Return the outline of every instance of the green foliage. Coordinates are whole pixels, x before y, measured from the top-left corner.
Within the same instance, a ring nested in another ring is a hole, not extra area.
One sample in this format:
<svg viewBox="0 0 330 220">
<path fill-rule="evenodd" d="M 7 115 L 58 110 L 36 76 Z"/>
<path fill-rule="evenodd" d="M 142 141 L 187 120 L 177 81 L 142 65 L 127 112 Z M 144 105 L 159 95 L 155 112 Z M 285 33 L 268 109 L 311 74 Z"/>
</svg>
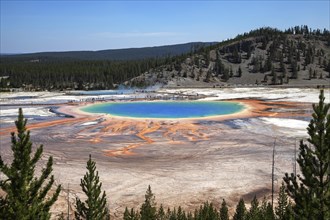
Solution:
<svg viewBox="0 0 330 220">
<path fill-rule="evenodd" d="M 107 203 L 105 190 L 101 196 L 101 190 L 102 184 L 99 179 L 98 172 L 96 169 L 96 162 L 91 159 L 91 155 L 89 155 L 89 159 L 87 163 L 87 171 L 83 178 L 80 185 L 87 198 L 83 203 L 77 196 L 76 201 L 76 208 L 75 215 L 76 219 L 97 220 L 106 220 L 110 219 L 109 211 L 107 207 Z"/>
<path fill-rule="evenodd" d="M 220 210 L 220 220 L 229 220 L 228 208 L 226 203 L 224 199 L 223 199 Z"/>
<path fill-rule="evenodd" d="M 259 202 L 255 195 L 253 199 L 251 202 L 251 207 L 248 212 L 246 216 L 247 219 L 250 220 L 260 220 L 258 219 L 262 220 L 261 215 L 259 204 Z"/>
<path fill-rule="evenodd" d="M 309 137 L 307 140 L 308 144 L 307 144 L 301 139 L 299 155 L 297 161 L 300 167 L 301 175 L 295 176 L 293 173 L 290 175 L 286 173 L 284 179 L 288 194 L 295 201 L 294 211 L 296 216 L 300 219 L 317 219 L 322 220 L 330 218 L 330 138 L 330 114 L 328 113 L 330 105 L 325 103 L 324 91 L 320 90 L 319 102 L 317 105 L 313 104 L 314 113 L 307 129 Z"/>
<path fill-rule="evenodd" d="M 239 203 L 237 204 L 235 213 L 233 217 L 233 220 L 244 220 L 246 216 L 247 211 L 245 205 L 245 203 L 242 197 L 239 201 Z"/>
<path fill-rule="evenodd" d="M 280 188 L 278 200 L 278 204 L 275 208 L 276 219 L 279 220 L 285 220 L 289 218 L 287 217 L 291 215 L 290 210 L 291 212 L 291 206 L 288 200 L 288 196 L 285 190 L 286 190 L 284 183 L 283 181 L 282 184 Z"/>
<path fill-rule="evenodd" d="M 199 210 L 195 210 L 194 217 L 195 220 L 220 220 L 219 212 L 216 209 L 213 205 L 214 204 L 206 202 L 201 206 L 200 206 Z"/>
<path fill-rule="evenodd" d="M 157 220 L 165 220 L 166 218 L 166 214 L 164 210 L 163 205 L 161 204 L 158 210 L 157 215 Z"/>
<path fill-rule="evenodd" d="M 129 210 L 128 212 L 128 208 L 126 206 L 124 214 L 124 218 L 122 219 L 127 220 L 137 220 L 141 219 L 139 217 L 139 213 L 134 210 L 132 207 L 130 212 Z"/>
<path fill-rule="evenodd" d="M 49 219 L 50 215 L 49 211 L 51 207 L 57 199 L 61 189 L 61 185 L 57 187 L 55 193 L 51 196 L 49 195 L 49 191 L 52 187 L 54 182 L 54 178 L 51 174 L 53 161 L 52 157 L 49 157 L 46 167 L 42 169 L 40 177 L 36 177 L 34 173 L 36 164 L 41 158 L 43 151 L 43 147 L 42 145 L 38 147 L 32 156 L 32 143 L 30 140 L 30 131 L 26 130 L 27 119 L 24 119 L 22 110 L 20 107 L 19 112 L 18 119 L 15 123 L 17 131 L 16 135 L 13 131 L 11 134 L 11 149 L 13 153 L 13 160 L 11 165 L 4 164 L 3 160 L 0 155 L 0 172 L 5 176 L 4 179 L 0 180 L 0 188 L 7 194 L 2 198 L 0 200 L 0 215 L 2 219 L 18 219 L 22 220 L 29 219 Z"/>
<path fill-rule="evenodd" d="M 272 206 L 269 202 L 268 203 L 265 197 L 260 207 L 260 218 L 264 220 L 274 220 L 275 218 Z"/>
<path fill-rule="evenodd" d="M 181 206 L 179 206 L 176 217 L 177 220 L 186 220 L 187 218 L 185 213 L 186 212 L 182 210 Z"/>
<path fill-rule="evenodd" d="M 155 197 L 153 193 L 152 192 L 150 185 L 149 185 L 145 195 L 145 200 L 140 209 L 141 220 L 151 220 L 156 219 L 156 208 Z"/>
</svg>

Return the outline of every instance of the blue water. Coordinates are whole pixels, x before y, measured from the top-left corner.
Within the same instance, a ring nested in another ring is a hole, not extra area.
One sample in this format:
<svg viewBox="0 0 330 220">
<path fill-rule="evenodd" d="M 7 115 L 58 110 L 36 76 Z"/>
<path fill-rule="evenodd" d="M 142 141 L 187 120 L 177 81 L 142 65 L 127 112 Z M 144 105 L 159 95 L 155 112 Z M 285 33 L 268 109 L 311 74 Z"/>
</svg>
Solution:
<svg viewBox="0 0 330 220">
<path fill-rule="evenodd" d="M 176 101 L 170 102 L 131 102 L 111 103 L 107 103 L 97 104 L 81 108 L 81 110 L 91 113 L 104 113 L 109 114 L 114 116 L 118 116 L 140 118 L 196 118 L 212 116 L 225 115 L 235 113 L 240 111 L 244 109 L 244 106 L 239 103 L 233 102 L 226 102 L 204 101 L 184 101 L 180 102 Z"/>
</svg>

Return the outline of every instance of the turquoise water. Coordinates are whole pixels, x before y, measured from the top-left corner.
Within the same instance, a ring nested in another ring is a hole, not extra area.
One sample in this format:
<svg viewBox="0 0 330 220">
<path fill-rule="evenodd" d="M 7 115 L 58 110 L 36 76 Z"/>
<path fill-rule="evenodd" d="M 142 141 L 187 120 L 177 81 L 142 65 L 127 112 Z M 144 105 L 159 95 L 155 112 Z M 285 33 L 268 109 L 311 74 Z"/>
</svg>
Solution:
<svg viewBox="0 0 330 220">
<path fill-rule="evenodd" d="M 181 101 L 183 102 L 173 101 L 169 102 L 130 102 L 108 103 L 96 104 L 89 106 L 81 108 L 81 110 L 86 112 L 93 113 L 104 113 L 116 116 L 139 118 L 198 118 L 203 117 L 224 115 L 236 113 L 243 110 L 244 106 L 239 103 L 233 102 L 226 102 L 204 101 Z"/>
</svg>

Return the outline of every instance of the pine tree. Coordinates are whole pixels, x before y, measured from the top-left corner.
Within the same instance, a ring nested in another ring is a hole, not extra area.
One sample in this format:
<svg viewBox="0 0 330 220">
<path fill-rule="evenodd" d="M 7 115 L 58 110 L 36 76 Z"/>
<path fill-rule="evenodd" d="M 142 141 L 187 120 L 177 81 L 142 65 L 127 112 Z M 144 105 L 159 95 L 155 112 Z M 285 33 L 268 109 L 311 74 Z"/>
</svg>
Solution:
<svg viewBox="0 0 330 220">
<path fill-rule="evenodd" d="M 242 75 L 242 70 L 240 66 L 239 65 L 238 72 L 238 77 L 241 77 Z"/>
<path fill-rule="evenodd" d="M 300 143 L 299 155 L 297 161 L 300 167 L 301 175 L 294 176 L 293 172 L 290 176 L 286 173 L 284 179 L 285 180 L 288 195 L 295 201 L 294 212 L 298 219 L 317 219 L 321 220 L 330 219 L 330 139 L 330 116 L 329 112 L 330 104 L 325 103 L 324 91 L 322 89 L 320 92 L 318 105 L 313 104 L 314 113 L 307 129 L 309 137 L 307 140 L 308 144 L 301 140 Z"/>
<path fill-rule="evenodd" d="M 182 209 L 180 205 L 177 212 L 177 214 L 176 219 L 179 220 L 186 220 L 187 219 L 185 213 Z"/>
<path fill-rule="evenodd" d="M 245 204 L 243 199 L 242 197 L 239 201 L 239 203 L 237 204 L 235 213 L 233 217 L 233 220 L 244 220 L 246 215 L 246 209 Z"/>
<path fill-rule="evenodd" d="M 87 197 L 87 198 L 83 203 L 77 196 L 76 201 L 76 208 L 75 215 L 76 219 L 97 220 L 101 220 L 110 219 L 109 211 L 107 206 L 106 194 L 104 190 L 101 196 L 101 190 L 102 184 L 99 179 L 98 172 L 96 169 L 96 163 L 92 159 L 90 154 L 87 163 L 87 171 L 83 178 L 81 181 L 80 185 L 83 191 Z"/>
<path fill-rule="evenodd" d="M 259 204 L 259 202 L 255 195 L 253 199 L 251 202 L 251 206 L 247 214 L 247 219 L 252 220 L 257 220 L 262 219 L 261 216 Z"/>
<path fill-rule="evenodd" d="M 285 190 L 286 190 L 284 183 L 285 182 L 282 182 L 282 186 L 280 188 L 278 200 L 278 204 L 275 208 L 275 213 L 277 217 L 278 220 L 285 220 L 288 212 L 289 212 L 289 205 L 288 196 Z"/>
<path fill-rule="evenodd" d="M 277 72 L 276 74 L 275 69 L 273 65 L 271 69 L 272 80 L 271 80 L 273 85 L 276 85 L 277 83 Z"/>
<path fill-rule="evenodd" d="M 141 220 L 152 220 L 156 219 L 156 208 L 155 197 L 151 190 L 151 189 L 150 185 L 149 185 L 145 195 L 145 201 L 142 205 L 140 210 Z"/>
<path fill-rule="evenodd" d="M 230 66 L 230 68 L 229 77 L 233 77 L 233 73 L 232 66 Z"/>
<path fill-rule="evenodd" d="M 220 210 L 220 220 L 229 220 L 228 209 L 227 205 L 224 199 L 223 199 Z"/>
<path fill-rule="evenodd" d="M 165 220 L 166 219 L 166 215 L 162 204 L 161 204 L 158 210 L 157 215 L 157 220 Z"/>
<path fill-rule="evenodd" d="M 229 80 L 229 69 L 226 68 L 223 73 L 222 77 L 220 77 L 224 80 L 222 81 L 226 81 L 225 82 Z"/>
<path fill-rule="evenodd" d="M 272 207 L 272 205 L 268 202 L 267 201 L 265 196 L 264 198 L 261 205 L 260 210 L 260 216 L 262 220 L 274 220 L 275 218 L 274 213 Z"/>
<path fill-rule="evenodd" d="M 291 67 L 292 69 L 292 73 L 291 78 L 296 79 L 298 78 L 297 63 L 296 62 L 292 62 Z"/>
<path fill-rule="evenodd" d="M 309 79 L 310 81 L 313 77 L 312 67 L 311 69 L 310 67 L 309 72 Z"/>
<path fill-rule="evenodd" d="M 194 220 L 193 216 L 191 212 L 188 212 L 187 215 L 187 220 Z"/>
<path fill-rule="evenodd" d="M 292 205 L 291 201 L 289 201 L 286 212 L 284 218 L 286 220 L 294 220 L 296 219 L 294 214 L 293 207 L 293 203 Z"/>
<path fill-rule="evenodd" d="M 205 220 L 203 219 L 210 220 L 220 220 L 219 212 L 214 207 L 212 203 L 205 202 L 204 204 L 200 206 L 199 210 L 196 209 L 194 215 L 195 218 L 193 219 L 200 220 Z"/>
<path fill-rule="evenodd" d="M 178 220 L 176 219 L 177 217 L 177 213 L 175 207 L 172 212 L 170 211 L 169 210 L 169 215 L 168 219 L 171 220 Z"/>
<path fill-rule="evenodd" d="M 27 119 L 24 118 L 22 109 L 20 107 L 18 118 L 15 122 L 17 131 L 17 136 L 13 131 L 11 134 L 11 147 L 14 158 L 11 165 L 4 164 L 0 154 L 0 172 L 5 176 L 4 179 L 0 180 L 0 188 L 7 194 L 2 198 L 0 200 L 0 215 L 2 219 L 18 219 L 22 220 L 27 219 L 49 219 L 51 214 L 49 212 L 51 207 L 57 199 L 61 189 L 60 184 L 56 189 L 55 193 L 50 196 L 48 191 L 52 188 L 54 181 L 54 177 L 51 175 L 53 162 L 53 158 L 49 157 L 46 167 L 42 169 L 40 177 L 34 176 L 35 168 L 43 153 L 43 145 L 40 145 L 32 156 L 32 143 L 30 140 L 30 131 L 26 129 Z"/>
<path fill-rule="evenodd" d="M 138 220 L 139 218 L 138 213 L 134 211 L 134 210 L 132 207 L 130 212 L 126 206 L 123 219 L 126 220 Z"/>
<path fill-rule="evenodd" d="M 131 220 L 130 212 L 129 212 L 127 207 L 126 206 L 124 213 L 123 220 Z"/>
</svg>

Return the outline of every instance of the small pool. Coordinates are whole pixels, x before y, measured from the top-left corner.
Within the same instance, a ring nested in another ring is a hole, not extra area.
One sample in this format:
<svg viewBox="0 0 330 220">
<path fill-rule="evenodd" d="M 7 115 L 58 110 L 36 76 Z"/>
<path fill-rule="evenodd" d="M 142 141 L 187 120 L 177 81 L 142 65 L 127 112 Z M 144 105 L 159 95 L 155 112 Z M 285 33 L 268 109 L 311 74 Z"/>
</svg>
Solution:
<svg viewBox="0 0 330 220">
<path fill-rule="evenodd" d="M 156 118 L 167 119 L 174 118 L 172 119 L 185 118 L 200 118 L 205 117 L 226 115 L 236 113 L 241 111 L 245 109 L 244 105 L 237 102 L 204 101 L 159 101 L 157 102 L 123 102 L 113 103 L 115 102 L 108 103 L 96 104 L 81 108 L 81 110 L 90 113 L 105 113 L 114 116 L 128 117 L 135 118 Z"/>
</svg>

